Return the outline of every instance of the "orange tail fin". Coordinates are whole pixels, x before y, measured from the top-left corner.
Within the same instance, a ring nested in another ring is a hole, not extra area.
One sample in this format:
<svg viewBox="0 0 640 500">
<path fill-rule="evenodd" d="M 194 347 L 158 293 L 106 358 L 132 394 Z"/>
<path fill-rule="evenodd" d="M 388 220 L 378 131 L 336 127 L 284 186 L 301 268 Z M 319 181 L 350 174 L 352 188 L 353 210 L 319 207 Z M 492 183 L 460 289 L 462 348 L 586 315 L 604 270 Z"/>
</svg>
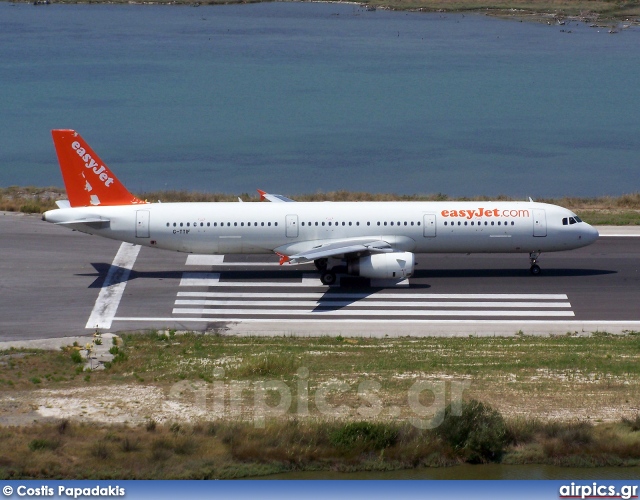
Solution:
<svg viewBox="0 0 640 500">
<path fill-rule="evenodd" d="M 85 206 L 102 206 L 127 205 L 145 203 L 130 193 L 88 145 L 80 135 L 73 130 L 52 130 L 52 135 L 69 201 L 72 207 Z"/>
</svg>

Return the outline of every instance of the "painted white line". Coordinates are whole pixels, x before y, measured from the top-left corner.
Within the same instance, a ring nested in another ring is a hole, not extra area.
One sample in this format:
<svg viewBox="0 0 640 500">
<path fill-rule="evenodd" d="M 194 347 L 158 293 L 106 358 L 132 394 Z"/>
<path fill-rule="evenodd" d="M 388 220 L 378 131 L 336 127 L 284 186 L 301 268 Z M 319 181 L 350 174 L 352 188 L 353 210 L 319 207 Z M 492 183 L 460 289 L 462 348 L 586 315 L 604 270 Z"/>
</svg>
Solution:
<svg viewBox="0 0 640 500">
<path fill-rule="evenodd" d="M 224 266 L 241 267 L 258 266 L 262 267 L 269 266 L 275 266 L 279 267 L 280 265 L 278 261 L 260 262 L 224 262 L 225 255 L 208 255 L 192 254 L 187 256 L 186 265 L 197 266 Z"/>
<path fill-rule="evenodd" d="M 394 302 L 365 300 L 357 301 L 337 301 L 333 300 L 311 301 L 271 301 L 267 300 L 263 301 L 209 300 L 176 300 L 174 305 L 215 306 L 287 307 L 412 307 L 416 308 L 445 307 L 459 308 L 463 307 L 470 308 L 570 308 L 570 302 L 452 302 L 438 301 L 432 302 L 428 301 L 420 302 Z"/>
<path fill-rule="evenodd" d="M 179 286 L 194 286 L 209 287 L 213 286 L 220 287 L 326 287 L 321 282 L 317 274 L 305 273 L 302 276 L 302 281 L 294 282 L 290 281 L 274 282 L 266 282 L 220 281 L 220 277 L 221 273 L 210 273 L 184 272 Z M 338 286 L 337 282 L 334 286 Z"/>
<path fill-rule="evenodd" d="M 508 316 L 512 317 L 535 316 L 574 317 L 573 311 L 525 311 L 503 310 L 385 310 L 317 310 L 313 311 L 282 309 L 228 309 L 223 311 L 211 309 L 194 309 L 174 308 L 172 314 L 197 314 L 204 315 L 209 314 L 216 315 L 225 314 L 242 316 L 243 315 L 274 315 L 297 316 L 409 316 Z"/>
<path fill-rule="evenodd" d="M 220 273 L 206 273 L 188 272 L 184 272 L 179 286 L 213 286 L 218 285 L 220 277 Z"/>
<path fill-rule="evenodd" d="M 336 299 L 396 299 L 400 300 L 413 299 L 463 299 L 472 300 L 476 299 L 501 300 L 568 300 L 568 296 L 564 294 L 438 294 L 428 293 L 420 294 L 398 293 L 335 293 L 313 292 L 288 293 L 236 292 L 177 292 L 179 297 L 231 298 L 290 298 L 311 299 L 315 298 Z"/>
<path fill-rule="evenodd" d="M 135 262 L 141 247 L 137 245 L 123 242 L 118 251 L 108 272 L 85 328 L 90 329 L 100 328 L 101 329 L 106 329 L 110 328 L 124 291 L 131 270 Z"/>
<path fill-rule="evenodd" d="M 541 325 L 560 326 L 574 329 L 580 327 L 588 327 L 592 326 L 604 328 L 608 325 L 613 326 L 622 325 L 634 330 L 640 330 L 640 321 L 591 320 L 587 321 L 573 320 L 491 320 L 475 319 L 471 320 L 459 319 L 406 319 L 402 318 L 388 319 L 380 318 L 369 321 L 382 324 L 395 324 L 399 323 L 410 324 L 453 325 L 463 324 L 494 325 Z M 113 321 L 173 323 L 198 322 L 202 323 L 215 322 L 262 323 L 313 323 L 318 324 L 318 319 L 290 318 L 254 318 L 238 317 L 232 318 L 226 317 L 222 318 L 160 317 L 115 317 Z M 362 318 L 354 319 L 337 318 L 325 320 L 329 323 L 362 323 L 368 320 Z"/>
</svg>

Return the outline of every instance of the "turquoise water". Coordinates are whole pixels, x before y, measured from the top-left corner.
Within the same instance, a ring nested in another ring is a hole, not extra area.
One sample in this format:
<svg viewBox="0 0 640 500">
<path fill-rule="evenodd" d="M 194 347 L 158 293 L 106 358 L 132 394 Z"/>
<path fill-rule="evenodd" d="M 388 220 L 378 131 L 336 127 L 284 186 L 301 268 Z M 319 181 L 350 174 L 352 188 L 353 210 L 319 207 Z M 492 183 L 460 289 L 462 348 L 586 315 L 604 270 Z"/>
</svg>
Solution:
<svg viewBox="0 0 640 500">
<path fill-rule="evenodd" d="M 545 196 L 618 194 L 638 190 L 640 167 L 640 28 L 632 27 L 615 35 L 580 24 L 557 26 L 499 20 L 482 16 L 364 11 L 353 5 L 283 3 L 206 7 L 83 5 L 0 5 L 0 185 L 62 185 L 49 132 L 53 128 L 76 128 L 132 190 L 193 189 L 241 193 L 260 188 L 287 194 L 343 189 L 379 192 Z"/>
</svg>

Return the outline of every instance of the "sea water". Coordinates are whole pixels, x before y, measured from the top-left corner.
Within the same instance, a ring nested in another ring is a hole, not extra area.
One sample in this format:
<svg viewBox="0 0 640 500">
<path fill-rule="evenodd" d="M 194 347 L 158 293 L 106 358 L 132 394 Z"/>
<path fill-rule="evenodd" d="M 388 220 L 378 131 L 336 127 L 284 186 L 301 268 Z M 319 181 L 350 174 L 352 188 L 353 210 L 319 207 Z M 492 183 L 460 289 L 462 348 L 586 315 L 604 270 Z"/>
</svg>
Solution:
<svg viewBox="0 0 640 500">
<path fill-rule="evenodd" d="M 49 131 L 53 128 L 76 128 L 131 190 L 180 189 L 240 193 L 260 188 L 289 195 L 338 189 L 403 193 L 444 193 L 454 196 L 505 194 L 518 197 L 615 195 L 640 190 L 640 28 L 619 26 L 616 34 L 575 21 L 560 25 L 497 19 L 481 15 L 409 13 L 365 10 L 354 4 L 292 3 L 210 6 L 74 5 L 35 6 L 0 2 L 0 185 L 63 185 Z"/>
</svg>

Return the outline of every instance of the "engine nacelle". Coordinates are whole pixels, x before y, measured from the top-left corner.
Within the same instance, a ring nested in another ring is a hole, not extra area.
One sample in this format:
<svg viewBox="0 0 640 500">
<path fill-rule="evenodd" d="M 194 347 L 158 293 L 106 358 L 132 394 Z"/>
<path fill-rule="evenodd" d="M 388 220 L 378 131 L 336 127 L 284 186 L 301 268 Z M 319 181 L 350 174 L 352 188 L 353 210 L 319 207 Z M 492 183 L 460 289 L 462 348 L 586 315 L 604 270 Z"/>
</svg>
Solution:
<svg viewBox="0 0 640 500">
<path fill-rule="evenodd" d="M 374 254 L 349 261 L 347 265 L 347 272 L 351 275 L 370 278 L 397 279 L 410 277 L 413 273 L 414 267 L 414 254 L 410 252 L 395 252 L 391 253 L 384 253 Z"/>
</svg>

